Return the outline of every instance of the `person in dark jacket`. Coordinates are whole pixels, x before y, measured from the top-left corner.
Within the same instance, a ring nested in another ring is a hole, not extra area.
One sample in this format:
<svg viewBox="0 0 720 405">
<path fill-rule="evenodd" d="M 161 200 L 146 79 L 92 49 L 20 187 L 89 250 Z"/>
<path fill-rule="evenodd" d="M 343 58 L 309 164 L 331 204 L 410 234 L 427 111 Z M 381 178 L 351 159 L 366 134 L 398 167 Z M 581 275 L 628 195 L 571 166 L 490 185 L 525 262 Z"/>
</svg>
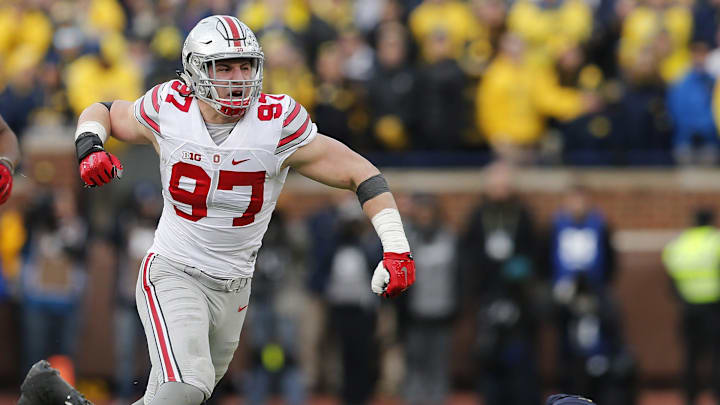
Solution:
<svg viewBox="0 0 720 405">
<path fill-rule="evenodd" d="M 559 361 L 563 366 L 560 370 L 561 389 L 588 393 L 598 398 L 601 403 L 624 404 L 634 404 L 634 360 L 623 339 L 619 311 L 611 290 L 611 284 L 615 270 L 615 254 L 611 239 L 612 232 L 608 223 L 601 211 L 593 206 L 587 189 L 582 184 L 573 184 L 566 196 L 564 205 L 556 214 L 551 227 L 552 243 L 550 248 L 552 275 L 551 283 L 559 338 L 558 347 Z"/>
<path fill-rule="evenodd" d="M 488 405 L 522 405 L 540 402 L 538 374 L 536 365 L 537 317 L 533 291 L 536 286 L 533 227 L 531 216 L 524 204 L 512 189 L 513 173 L 512 167 L 507 163 L 500 161 L 491 165 L 487 172 L 486 193 L 480 205 L 471 216 L 468 228 L 461 241 L 460 256 L 464 290 L 463 295 L 473 301 L 467 303 L 477 312 L 477 329 L 475 353 L 480 367 L 479 390 Z"/>
<path fill-rule="evenodd" d="M 405 400 L 408 405 L 439 405 L 447 402 L 450 386 L 451 331 L 458 307 L 459 287 L 457 266 L 457 239 L 454 233 L 444 225 L 441 214 L 441 207 L 436 196 L 427 194 L 418 194 L 413 197 L 411 212 L 405 225 L 413 248 L 413 254 L 417 262 L 423 264 L 416 270 L 419 275 L 415 287 L 401 303 L 401 324 L 404 330 L 403 339 L 405 347 L 406 366 Z"/>
</svg>

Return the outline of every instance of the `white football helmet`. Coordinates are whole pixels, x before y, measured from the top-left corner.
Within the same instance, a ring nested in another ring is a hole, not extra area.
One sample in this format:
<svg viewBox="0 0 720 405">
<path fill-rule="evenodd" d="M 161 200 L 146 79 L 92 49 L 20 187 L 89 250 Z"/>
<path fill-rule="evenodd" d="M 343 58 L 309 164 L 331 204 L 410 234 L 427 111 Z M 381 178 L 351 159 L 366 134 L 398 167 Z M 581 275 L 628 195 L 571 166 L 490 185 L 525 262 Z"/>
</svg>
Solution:
<svg viewBox="0 0 720 405">
<path fill-rule="evenodd" d="M 183 71 L 180 76 L 191 89 L 196 97 L 209 103 L 221 114 L 230 117 L 239 116 L 256 101 L 260 94 L 262 85 L 264 55 L 255 35 L 246 25 L 233 16 L 216 15 L 202 19 L 190 32 L 183 45 L 182 54 Z M 252 63 L 252 78 L 248 80 L 215 80 L 216 75 L 215 64 L 217 60 L 243 58 L 250 59 Z M 228 98 L 221 98 L 218 94 L 217 88 L 228 88 Z"/>
</svg>

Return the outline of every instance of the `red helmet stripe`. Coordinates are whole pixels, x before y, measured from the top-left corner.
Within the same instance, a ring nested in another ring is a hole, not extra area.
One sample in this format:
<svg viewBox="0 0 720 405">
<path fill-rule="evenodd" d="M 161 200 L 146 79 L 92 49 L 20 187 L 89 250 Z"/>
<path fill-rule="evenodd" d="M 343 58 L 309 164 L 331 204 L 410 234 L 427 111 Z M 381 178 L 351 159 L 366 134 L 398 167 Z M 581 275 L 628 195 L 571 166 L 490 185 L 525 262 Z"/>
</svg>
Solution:
<svg viewBox="0 0 720 405">
<path fill-rule="evenodd" d="M 234 18 L 227 16 L 223 16 L 223 18 L 228 26 L 229 26 L 232 36 L 232 38 L 240 38 L 240 30 L 239 25 L 237 25 Z M 242 45 L 241 44 L 239 40 L 234 40 L 234 46 L 238 47 Z"/>
</svg>

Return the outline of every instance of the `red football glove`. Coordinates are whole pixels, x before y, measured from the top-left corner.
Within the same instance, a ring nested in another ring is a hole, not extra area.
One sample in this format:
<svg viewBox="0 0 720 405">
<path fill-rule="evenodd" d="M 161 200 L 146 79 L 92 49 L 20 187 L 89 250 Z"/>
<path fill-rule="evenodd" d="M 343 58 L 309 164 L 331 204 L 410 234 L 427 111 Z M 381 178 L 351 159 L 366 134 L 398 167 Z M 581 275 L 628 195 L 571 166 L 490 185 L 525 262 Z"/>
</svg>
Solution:
<svg viewBox="0 0 720 405">
<path fill-rule="evenodd" d="M 414 283 L 415 279 L 415 264 L 411 254 L 409 252 L 403 253 L 397 253 L 387 252 L 383 254 L 383 260 L 377 267 L 373 275 L 371 283 L 371 287 L 374 292 L 385 297 L 395 297 L 401 293 Z"/>
<path fill-rule="evenodd" d="M 80 175 L 86 186 L 91 187 L 100 186 L 110 182 L 114 177 L 122 178 L 123 167 L 120 161 L 113 155 L 103 150 L 89 154 L 81 160 L 79 167 Z"/>
<path fill-rule="evenodd" d="M 13 181 L 13 177 L 11 172 L 9 168 L 4 164 L 0 164 L 0 205 L 6 202 L 10 196 L 12 188 Z"/>
</svg>

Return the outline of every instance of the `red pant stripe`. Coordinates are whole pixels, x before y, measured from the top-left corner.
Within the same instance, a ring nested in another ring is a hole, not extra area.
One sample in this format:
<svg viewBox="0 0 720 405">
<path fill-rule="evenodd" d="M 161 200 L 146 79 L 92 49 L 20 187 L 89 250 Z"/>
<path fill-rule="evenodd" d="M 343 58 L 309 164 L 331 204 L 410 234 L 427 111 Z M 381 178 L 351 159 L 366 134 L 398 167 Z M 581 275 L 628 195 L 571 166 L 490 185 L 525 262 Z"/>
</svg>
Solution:
<svg viewBox="0 0 720 405">
<path fill-rule="evenodd" d="M 165 381 L 181 381 L 170 343 L 161 309 L 156 294 L 155 289 L 150 280 L 149 273 L 149 269 L 154 253 L 149 253 L 145 260 L 142 273 L 143 281 L 143 287 L 151 322 L 163 372 Z"/>
</svg>

